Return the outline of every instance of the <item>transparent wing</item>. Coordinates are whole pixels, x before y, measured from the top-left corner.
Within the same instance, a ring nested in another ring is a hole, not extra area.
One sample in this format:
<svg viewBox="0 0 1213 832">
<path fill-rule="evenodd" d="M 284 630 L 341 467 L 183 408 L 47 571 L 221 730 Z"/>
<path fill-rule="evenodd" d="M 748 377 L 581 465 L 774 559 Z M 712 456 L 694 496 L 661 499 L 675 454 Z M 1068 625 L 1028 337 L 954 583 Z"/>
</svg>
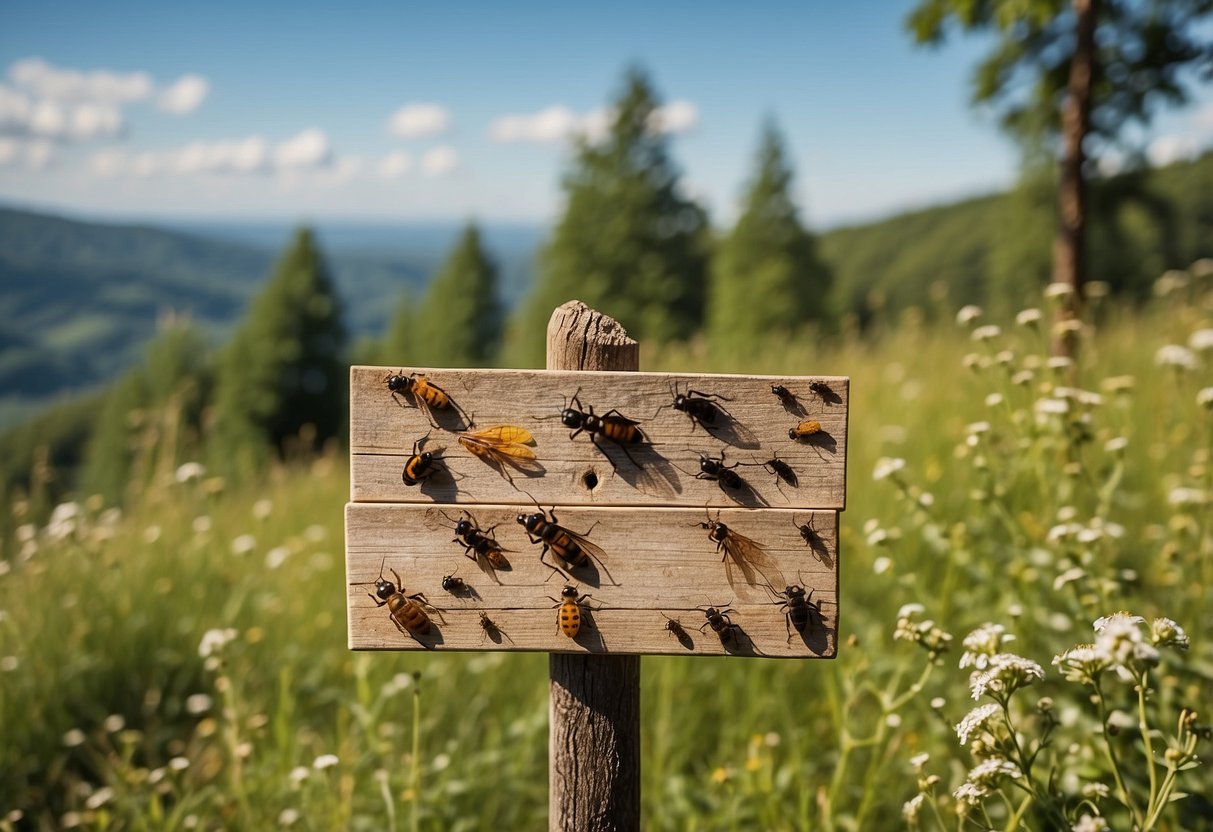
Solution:
<svg viewBox="0 0 1213 832">
<path fill-rule="evenodd" d="M 731 587 L 735 585 L 731 565 L 735 565 L 741 572 L 747 585 L 756 586 L 755 569 L 761 575 L 769 587 L 781 588 L 785 586 L 784 576 L 761 545 L 730 528 L 724 542 L 726 554 L 726 577 Z"/>
</svg>

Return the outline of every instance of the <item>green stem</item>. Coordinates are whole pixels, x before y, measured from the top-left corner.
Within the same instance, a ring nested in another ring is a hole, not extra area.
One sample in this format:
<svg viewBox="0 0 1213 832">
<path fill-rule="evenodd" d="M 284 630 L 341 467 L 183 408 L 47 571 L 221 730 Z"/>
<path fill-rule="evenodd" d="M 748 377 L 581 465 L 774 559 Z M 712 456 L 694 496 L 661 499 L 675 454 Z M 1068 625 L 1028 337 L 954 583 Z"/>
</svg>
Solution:
<svg viewBox="0 0 1213 832">
<path fill-rule="evenodd" d="M 1135 806 L 1125 785 L 1118 760 L 1109 737 L 1107 727 L 1107 712 L 1106 703 L 1101 689 L 1096 679 L 1093 685 L 1097 699 L 1101 723 L 1104 749 L 1110 763 L 1121 801 L 1129 811 L 1136 825 L 1140 827 L 1141 823 L 1141 817 Z"/>
<path fill-rule="evenodd" d="M 1150 793 L 1148 806 L 1154 806 L 1158 795 L 1156 768 L 1152 745 L 1152 740 L 1146 712 L 1146 693 L 1148 685 L 1148 671 L 1143 671 L 1138 682 L 1138 705 L 1139 727 L 1142 734 L 1150 785 Z"/>
<path fill-rule="evenodd" d="M 1028 793 L 1009 819 L 1003 832 L 1012 832 L 1018 828 L 1021 819 L 1034 800 L 1034 794 Z"/>
<path fill-rule="evenodd" d="M 413 689 L 413 705 L 412 746 L 410 777 L 410 790 L 412 799 L 411 814 L 411 832 L 418 832 L 419 826 L 421 791 L 420 723 L 420 692 L 418 680 L 415 679 Z"/>
</svg>

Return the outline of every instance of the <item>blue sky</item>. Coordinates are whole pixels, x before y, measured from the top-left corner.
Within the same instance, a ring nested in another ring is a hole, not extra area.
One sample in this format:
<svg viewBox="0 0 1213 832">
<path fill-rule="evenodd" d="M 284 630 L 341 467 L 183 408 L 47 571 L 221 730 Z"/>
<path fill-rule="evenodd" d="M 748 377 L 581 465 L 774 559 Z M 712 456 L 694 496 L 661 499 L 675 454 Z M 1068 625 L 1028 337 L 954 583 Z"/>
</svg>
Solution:
<svg viewBox="0 0 1213 832">
<path fill-rule="evenodd" d="M 0 200 L 95 216 L 152 219 L 374 220 L 378 221 L 463 219 L 549 221 L 559 210 L 559 179 L 569 160 L 568 130 L 595 130 L 629 63 L 645 66 L 668 105 L 667 126 L 687 190 L 703 200 L 718 224 L 730 221 L 751 165 L 760 122 L 773 115 L 787 136 L 805 216 L 821 228 L 1003 187 L 1014 178 L 1017 154 L 990 118 L 967 106 L 970 70 L 984 43 L 956 38 L 939 50 L 914 48 L 901 25 L 908 4 L 891 2 L 729 3 L 613 3 L 609 9 L 550 3 L 380 4 L 206 3 L 6 3 L 0 10 Z M 1190 107 L 1160 117 L 1148 139 L 1160 160 L 1188 153 L 1213 141 L 1213 91 L 1206 82 Z"/>
</svg>

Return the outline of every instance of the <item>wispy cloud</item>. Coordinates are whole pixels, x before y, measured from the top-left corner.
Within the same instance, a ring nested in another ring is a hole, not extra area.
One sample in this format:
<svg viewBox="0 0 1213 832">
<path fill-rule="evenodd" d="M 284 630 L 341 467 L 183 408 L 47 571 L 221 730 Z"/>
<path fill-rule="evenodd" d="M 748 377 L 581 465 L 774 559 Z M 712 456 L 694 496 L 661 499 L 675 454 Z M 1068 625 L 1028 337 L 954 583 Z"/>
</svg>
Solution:
<svg viewBox="0 0 1213 832">
<path fill-rule="evenodd" d="M 412 156 L 403 151 L 395 151 L 382 159 L 378 164 L 377 171 L 380 177 L 388 179 L 396 179 L 412 170 L 413 164 Z"/>
<path fill-rule="evenodd" d="M 93 156 L 90 165 L 94 174 L 104 177 L 215 174 L 240 175 L 280 172 L 325 171 L 346 179 L 355 174 L 362 164 L 343 159 L 334 164 L 334 153 L 327 135 L 319 128 L 308 128 L 289 138 L 275 144 L 258 135 L 238 139 L 195 141 L 176 149 L 135 153 L 119 149 L 102 150 Z"/>
<path fill-rule="evenodd" d="M 448 110 L 443 106 L 432 103 L 410 103 L 397 110 L 388 120 L 388 130 L 391 135 L 401 138 L 422 138 L 444 135 L 450 128 L 452 119 Z"/>
<path fill-rule="evenodd" d="M 509 114 L 494 120 L 489 128 L 489 138 L 496 143 L 560 143 L 579 135 L 596 142 L 605 136 L 614 118 L 614 111 L 607 108 L 598 108 L 581 115 L 563 105 L 554 105 L 530 114 Z M 651 117 L 649 126 L 657 133 L 672 134 L 687 132 L 699 124 L 699 113 L 696 104 L 683 100 L 677 100 L 656 109 Z"/>
<path fill-rule="evenodd" d="M 194 74 L 188 74 L 183 76 L 171 85 L 162 90 L 157 100 L 157 107 L 162 111 L 178 115 L 185 115 L 193 112 L 198 109 L 210 93 L 210 83 L 205 77 Z"/>
<path fill-rule="evenodd" d="M 274 159 L 277 166 L 282 169 L 304 169 L 315 168 L 327 165 L 332 161 L 333 153 L 327 135 L 319 128 L 308 128 L 279 144 L 275 150 Z"/>
<path fill-rule="evenodd" d="M 441 176 L 454 170 L 459 166 L 459 157 L 457 151 L 449 146 L 439 146 L 428 151 L 421 157 L 420 166 L 421 170 L 425 175 L 433 177 Z"/>
<path fill-rule="evenodd" d="M 12 166 L 36 170 L 44 169 L 53 161 L 54 152 L 50 142 L 43 140 L 26 140 L 10 137 L 0 137 L 0 168 Z"/>
<path fill-rule="evenodd" d="M 152 95 L 154 88 L 152 77 L 146 72 L 119 73 L 106 70 L 83 71 L 52 66 L 40 57 L 21 59 L 10 66 L 8 75 L 14 85 L 36 96 L 65 102 L 80 101 L 127 103 L 144 100 Z"/>
</svg>

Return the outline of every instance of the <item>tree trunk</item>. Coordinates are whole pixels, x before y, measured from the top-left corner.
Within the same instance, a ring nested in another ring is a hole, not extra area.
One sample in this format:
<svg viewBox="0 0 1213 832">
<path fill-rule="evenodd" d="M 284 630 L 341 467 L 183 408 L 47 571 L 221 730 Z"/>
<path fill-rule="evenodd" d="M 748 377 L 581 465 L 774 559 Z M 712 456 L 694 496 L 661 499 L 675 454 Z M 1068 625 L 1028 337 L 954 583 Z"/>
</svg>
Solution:
<svg viewBox="0 0 1213 832">
<path fill-rule="evenodd" d="M 1070 322 L 1077 320 L 1083 303 L 1083 284 L 1086 268 L 1085 236 L 1086 216 L 1086 186 L 1083 170 L 1086 159 L 1083 144 L 1090 129 L 1091 92 L 1095 67 L 1095 33 L 1099 0 L 1072 0 L 1076 19 L 1076 41 L 1061 118 L 1063 148 L 1058 191 L 1057 226 L 1053 256 L 1053 283 L 1068 285 L 1071 290 L 1059 309 L 1053 349 L 1055 354 L 1073 357 L 1078 343 Z"/>
</svg>

